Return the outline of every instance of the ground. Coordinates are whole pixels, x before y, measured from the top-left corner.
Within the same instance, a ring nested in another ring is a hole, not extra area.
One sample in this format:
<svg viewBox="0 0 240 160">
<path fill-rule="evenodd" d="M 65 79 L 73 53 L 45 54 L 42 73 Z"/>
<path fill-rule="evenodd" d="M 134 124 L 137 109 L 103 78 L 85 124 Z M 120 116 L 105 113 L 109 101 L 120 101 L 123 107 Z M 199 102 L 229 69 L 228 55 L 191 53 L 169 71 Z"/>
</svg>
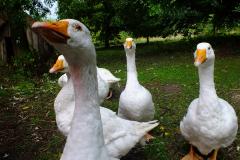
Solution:
<svg viewBox="0 0 240 160">
<path fill-rule="evenodd" d="M 216 57 L 215 70 L 215 82 L 218 95 L 233 105 L 238 117 L 240 117 L 240 48 L 239 50 L 240 42 L 239 37 L 230 37 L 214 38 L 207 39 L 201 38 L 192 40 L 168 41 L 157 42 L 147 45 L 141 44 L 137 44 L 136 61 L 139 81 L 143 85 L 152 93 L 156 111 L 155 119 L 159 120 L 160 125 L 151 132 L 156 138 L 144 147 L 137 146 L 126 156 L 121 159 L 124 160 L 178 160 L 188 152 L 189 148 L 188 144 L 181 135 L 179 129 L 179 123 L 186 112 L 188 106 L 192 100 L 198 96 L 198 87 L 199 87 L 197 70 L 193 65 L 193 52 L 198 42 L 205 41 L 209 41 L 215 50 Z M 49 75 L 47 72 L 42 76 L 31 78 L 23 72 L 19 72 L 11 67 L 1 65 L 0 70 L 0 138 L 0 159 L 11 160 L 15 159 L 22 160 L 30 159 L 33 160 L 57 160 L 60 156 L 66 139 L 60 134 L 56 127 L 53 106 L 54 99 L 60 89 L 57 84 L 57 78 L 61 75 Z M 103 67 L 108 69 L 117 76 L 121 78 L 120 88 L 115 87 L 113 98 L 104 102 L 103 106 L 108 107 L 117 112 L 119 95 L 124 87 L 126 80 L 126 61 L 124 51 L 122 47 L 117 47 L 108 50 L 102 49 L 97 49 L 97 59 L 99 67 Z M 237 138 L 232 145 L 224 149 L 221 149 L 218 158 L 220 160 L 233 160 L 240 159 L 240 133 L 238 132 Z"/>
</svg>

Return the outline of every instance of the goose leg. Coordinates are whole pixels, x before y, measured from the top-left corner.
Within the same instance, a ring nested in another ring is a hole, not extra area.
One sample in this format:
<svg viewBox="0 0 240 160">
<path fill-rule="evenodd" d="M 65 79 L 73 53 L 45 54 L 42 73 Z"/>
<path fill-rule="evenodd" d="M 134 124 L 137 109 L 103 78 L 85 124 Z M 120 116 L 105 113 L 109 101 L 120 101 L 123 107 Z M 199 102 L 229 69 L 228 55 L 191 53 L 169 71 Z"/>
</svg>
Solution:
<svg viewBox="0 0 240 160">
<path fill-rule="evenodd" d="M 192 145 L 191 144 L 190 151 L 186 156 L 185 156 L 180 160 L 199 160 L 195 155 Z"/>
<path fill-rule="evenodd" d="M 110 99 L 112 96 L 112 91 L 110 90 L 107 97 L 106 98 L 106 99 Z"/>
<path fill-rule="evenodd" d="M 215 149 L 214 151 L 214 155 L 213 153 L 212 157 L 210 157 L 210 160 L 217 160 L 217 157 L 218 149 Z"/>
<path fill-rule="evenodd" d="M 142 139 L 138 142 L 143 146 L 144 146 L 147 144 L 145 143 L 151 141 L 149 140 L 156 138 L 154 137 L 148 133 L 147 133 L 142 137 L 144 138 L 140 138 Z"/>
<path fill-rule="evenodd" d="M 156 138 L 154 137 L 148 133 L 147 132 L 144 136 L 145 141 L 148 142 L 152 139 Z"/>
</svg>

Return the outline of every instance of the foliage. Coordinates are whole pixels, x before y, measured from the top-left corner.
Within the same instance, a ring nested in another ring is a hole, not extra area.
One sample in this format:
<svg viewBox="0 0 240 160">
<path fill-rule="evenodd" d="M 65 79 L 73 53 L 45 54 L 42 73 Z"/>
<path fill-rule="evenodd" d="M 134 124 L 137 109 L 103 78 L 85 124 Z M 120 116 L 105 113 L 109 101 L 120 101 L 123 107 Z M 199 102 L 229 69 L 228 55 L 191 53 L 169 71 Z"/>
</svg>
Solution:
<svg viewBox="0 0 240 160">
<path fill-rule="evenodd" d="M 20 45 L 26 45 L 25 27 L 26 25 L 26 17 L 28 16 L 28 12 L 33 18 L 37 20 L 44 16 L 49 12 L 48 8 L 44 7 L 41 1 L 39 0 L 1 0 L 0 3 L 0 17 L 4 18 L 10 25 L 11 30 L 14 40 L 17 40 Z M 45 0 L 50 3 L 55 0 Z"/>
<path fill-rule="evenodd" d="M 201 0 L 197 1 L 181 0 L 134 0 L 130 1 L 124 0 L 87 0 L 44 0 L 44 3 L 51 7 L 53 2 L 57 1 L 59 8 L 58 12 L 59 18 L 74 18 L 80 20 L 89 27 L 93 33 L 95 42 L 104 42 L 105 47 L 109 47 L 109 41 L 121 39 L 118 34 L 122 31 L 128 32 L 132 35 L 138 37 L 160 36 L 165 37 L 169 35 L 176 35 L 180 33 L 186 36 L 201 33 L 205 24 L 212 27 L 211 33 L 215 33 L 218 29 L 232 27 L 239 24 L 240 14 L 240 3 L 235 0 Z M 26 40 L 25 38 L 24 27 L 26 16 L 25 12 L 28 11 L 31 16 L 35 19 L 39 19 L 45 16 L 50 11 L 42 3 L 40 0 L 2 0 L 0 3 L 0 15 L 7 18 L 9 20 L 15 39 L 21 42 Z"/>
<path fill-rule="evenodd" d="M 233 11 L 238 12 L 240 12 L 240 4 L 239 2 L 237 6 L 235 6 L 235 10 Z"/>
<path fill-rule="evenodd" d="M 48 72 L 49 68 L 53 63 L 52 59 L 50 62 L 49 60 L 47 61 L 42 62 L 42 57 L 38 52 L 34 51 L 22 51 L 21 54 L 18 55 L 14 57 L 13 62 L 13 66 L 18 72 L 26 75 L 31 77 L 36 76 L 38 76 L 44 73 Z"/>
<path fill-rule="evenodd" d="M 160 36 L 165 37 L 169 35 L 176 35 L 180 33 L 186 36 L 192 36 L 190 35 L 201 33 L 204 28 L 203 26 L 207 25 L 212 27 L 211 33 L 215 33 L 218 29 L 231 27 L 239 23 L 239 6 L 239 2 L 232 0 L 202 0 L 198 1 L 180 0 L 171 0 L 173 1 L 165 0 L 134 0 L 130 1 L 124 0 L 115 0 L 111 1 L 105 0 L 98 1 L 94 0 L 89 1 L 81 0 L 58 0 L 59 4 L 59 12 L 60 18 L 64 18 L 69 17 L 78 19 L 87 24 L 91 31 L 97 33 L 98 31 L 100 40 L 105 42 L 105 46 L 108 47 L 109 40 L 118 39 L 120 31 L 126 31 L 133 34 L 134 36 L 139 37 Z"/>
<path fill-rule="evenodd" d="M 100 40 L 104 42 L 105 43 L 105 47 L 109 47 L 109 40 L 114 38 L 112 36 L 118 34 L 119 30 L 120 25 L 121 27 L 121 22 L 119 18 L 115 13 L 114 3 L 116 0 L 111 1 L 107 0 L 93 0 L 89 1 L 81 0 L 58 0 L 59 9 L 58 12 L 60 18 L 64 18 L 69 17 L 74 18 L 80 20 L 90 28 L 90 30 L 96 33 L 96 32 L 100 31 L 100 35 L 99 36 Z"/>
<path fill-rule="evenodd" d="M 37 62 L 39 59 L 39 57 L 35 54 L 31 52 L 27 52 L 29 51 L 25 52 L 21 52 L 23 53 L 19 55 L 15 57 L 14 56 L 13 64 L 14 68 L 16 68 L 20 73 L 28 75 L 28 76 L 32 74 L 33 72 L 34 74 L 34 69 L 38 68 L 37 67 Z"/>
<path fill-rule="evenodd" d="M 235 7 L 240 4 L 237 1 L 233 0 L 203 0 L 197 1 L 179 0 L 175 0 L 173 1 L 167 2 L 162 1 L 164 5 L 166 3 L 168 4 L 163 6 L 167 6 L 167 8 L 162 6 L 163 11 L 167 14 L 170 19 L 170 23 L 165 26 L 169 28 L 174 32 L 187 34 L 189 27 L 190 29 L 192 28 L 197 30 L 199 24 L 206 24 L 211 23 L 213 27 L 213 32 L 214 34 L 217 28 L 226 27 L 230 27 L 239 22 L 240 14 L 236 12 L 235 11 Z M 170 7 L 170 12 L 168 11 L 169 9 Z M 201 29 L 200 31 L 197 32 L 201 32 Z"/>
<path fill-rule="evenodd" d="M 118 44 L 118 45 L 124 43 L 126 39 L 126 38 L 130 37 L 134 37 L 133 36 L 132 32 L 120 31 L 118 35 L 118 36 L 115 37 L 114 42 Z"/>
</svg>

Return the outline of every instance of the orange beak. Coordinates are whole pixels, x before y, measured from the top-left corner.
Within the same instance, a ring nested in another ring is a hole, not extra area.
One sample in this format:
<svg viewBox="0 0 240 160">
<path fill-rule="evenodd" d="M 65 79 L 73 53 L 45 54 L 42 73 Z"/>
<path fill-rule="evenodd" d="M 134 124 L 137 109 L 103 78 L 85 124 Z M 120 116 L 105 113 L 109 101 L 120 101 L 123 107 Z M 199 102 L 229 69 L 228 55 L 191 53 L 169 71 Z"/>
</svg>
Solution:
<svg viewBox="0 0 240 160">
<path fill-rule="evenodd" d="M 49 71 L 49 73 L 56 73 L 62 71 L 64 69 L 63 60 L 57 60 L 53 66 Z"/>
<path fill-rule="evenodd" d="M 132 46 L 132 41 L 126 41 L 126 46 L 129 50 Z"/>
<path fill-rule="evenodd" d="M 206 49 L 197 49 L 196 54 L 195 63 L 194 61 L 195 66 L 198 66 L 203 63 L 207 60 L 206 55 Z"/>
<path fill-rule="evenodd" d="M 52 22 L 37 22 L 33 23 L 32 28 L 34 30 L 38 33 L 41 33 L 43 37 L 50 41 L 50 42 L 59 43 L 66 43 L 67 39 L 69 39 L 70 38 L 67 31 L 68 27 L 68 21 L 64 20 L 60 20 L 62 21 Z"/>
</svg>

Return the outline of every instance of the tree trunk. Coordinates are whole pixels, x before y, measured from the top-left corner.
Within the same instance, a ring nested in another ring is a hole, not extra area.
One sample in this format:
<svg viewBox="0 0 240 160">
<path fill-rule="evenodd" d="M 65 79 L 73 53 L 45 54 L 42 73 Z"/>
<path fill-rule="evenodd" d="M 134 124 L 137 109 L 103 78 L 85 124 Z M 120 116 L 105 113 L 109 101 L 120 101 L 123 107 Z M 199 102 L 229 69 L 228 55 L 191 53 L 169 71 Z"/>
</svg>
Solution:
<svg viewBox="0 0 240 160">
<path fill-rule="evenodd" d="M 105 48 L 110 48 L 109 37 L 107 31 L 106 31 L 104 36 L 105 36 L 104 40 L 104 44 Z"/>
<path fill-rule="evenodd" d="M 8 64 L 12 64 L 12 62 L 14 55 L 14 46 L 13 41 L 11 37 L 5 37 L 6 50 L 7 56 L 7 62 Z"/>
<path fill-rule="evenodd" d="M 218 24 L 216 15 L 215 13 L 212 20 L 213 30 L 213 34 L 215 37 L 216 34 L 217 24 L 217 22 Z"/>
<path fill-rule="evenodd" d="M 149 44 L 149 36 L 147 36 L 147 44 Z"/>
<path fill-rule="evenodd" d="M 105 13 L 103 24 L 104 42 L 105 48 L 109 48 L 110 47 L 110 43 L 109 42 L 112 32 L 110 24 L 111 24 L 112 17 L 115 15 L 111 2 L 107 1 L 109 0 L 104 0 L 103 2 Z"/>
<path fill-rule="evenodd" d="M 213 34 L 215 37 L 216 33 L 216 25 L 217 24 L 213 23 Z"/>
</svg>

